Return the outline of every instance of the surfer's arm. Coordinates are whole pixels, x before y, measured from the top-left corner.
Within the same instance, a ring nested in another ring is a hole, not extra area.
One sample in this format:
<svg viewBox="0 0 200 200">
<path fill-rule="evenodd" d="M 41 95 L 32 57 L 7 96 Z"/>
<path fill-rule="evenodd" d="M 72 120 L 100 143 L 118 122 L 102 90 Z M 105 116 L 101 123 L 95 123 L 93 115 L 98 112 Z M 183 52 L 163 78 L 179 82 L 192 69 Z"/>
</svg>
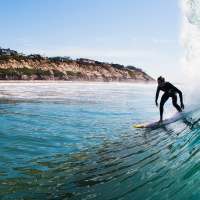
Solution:
<svg viewBox="0 0 200 200">
<path fill-rule="evenodd" d="M 178 93 L 179 95 L 181 106 L 183 109 L 184 107 L 183 100 L 183 96 L 181 91 L 173 85 L 171 83 L 170 85 L 174 91 Z"/>
<path fill-rule="evenodd" d="M 158 105 L 158 101 L 157 103 L 159 95 L 160 91 L 160 88 L 158 86 L 157 88 L 155 100 L 156 106 Z"/>
<path fill-rule="evenodd" d="M 176 92 L 178 93 L 180 98 L 181 108 L 184 109 L 183 99 L 182 94 L 183 93 L 179 90 Z"/>
<path fill-rule="evenodd" d="M 180 103 L 183 104 L 183 100 L 182 93 L 179 89 L 178 92 L 180 99 Z"/>
</svg>

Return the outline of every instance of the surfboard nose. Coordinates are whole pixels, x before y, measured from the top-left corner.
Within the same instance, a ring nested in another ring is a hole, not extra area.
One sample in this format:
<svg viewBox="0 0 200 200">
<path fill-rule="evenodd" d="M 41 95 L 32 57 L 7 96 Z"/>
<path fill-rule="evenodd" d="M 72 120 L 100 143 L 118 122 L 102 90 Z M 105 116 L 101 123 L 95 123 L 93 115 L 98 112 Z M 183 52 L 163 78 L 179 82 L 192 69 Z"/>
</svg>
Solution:
<svg viewBox="0 0 200 200">
<path fill-rule="evenodd" d="M 145 126 L 141 124 L 136 124 L 132 126 L 135 128 L 145 128 Z"/>
</svg>

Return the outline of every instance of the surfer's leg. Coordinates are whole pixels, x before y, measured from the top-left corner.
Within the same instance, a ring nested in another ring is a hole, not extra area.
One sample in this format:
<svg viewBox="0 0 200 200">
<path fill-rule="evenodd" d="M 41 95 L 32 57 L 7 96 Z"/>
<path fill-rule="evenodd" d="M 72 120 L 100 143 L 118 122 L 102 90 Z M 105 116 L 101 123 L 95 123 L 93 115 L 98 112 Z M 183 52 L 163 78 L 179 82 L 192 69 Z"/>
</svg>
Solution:
<svg viewBox="0 0 200 200">
<path fill-rule="evenodd" d="M 161 96 L 160 107 L 160 121 L 164 120 L 163 119 L 163 115 L 164 107 L 165 102 L 168 100 L 169 96 L 168 94 L 164 93 L 162 97 Z"/>
<path fill-rule="evenodd" d="M 182 112 L 182 111 L 181 107 L 177 104 L 177 96 L 174 94 L 172 97 L 172 102 L 174 107 L 176 108 L 178 112 Z"/>
</svg>

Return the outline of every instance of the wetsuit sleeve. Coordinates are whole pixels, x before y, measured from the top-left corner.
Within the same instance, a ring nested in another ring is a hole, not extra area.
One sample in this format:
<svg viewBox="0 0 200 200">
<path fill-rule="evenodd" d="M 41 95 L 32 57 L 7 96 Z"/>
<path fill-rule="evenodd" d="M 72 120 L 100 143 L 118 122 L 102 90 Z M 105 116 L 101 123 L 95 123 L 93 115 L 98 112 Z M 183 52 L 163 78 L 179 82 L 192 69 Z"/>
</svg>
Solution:
<svg viewBox="0 0 200 200">
<path fill-rule="evenodd" d="M 170 83 L 168 83 L 170 88 L 172 89 L 179 94 L 181 104 L 183 104 L 183 100 L 182 93 L 180 90 Z"/>
<path fill-rule="evenodd" d="M 159 96 L 159 94 L 160 90 L 159 85 L 157 88 L 155 100 L 155 102 L 156 104 Z"/>
</svg>

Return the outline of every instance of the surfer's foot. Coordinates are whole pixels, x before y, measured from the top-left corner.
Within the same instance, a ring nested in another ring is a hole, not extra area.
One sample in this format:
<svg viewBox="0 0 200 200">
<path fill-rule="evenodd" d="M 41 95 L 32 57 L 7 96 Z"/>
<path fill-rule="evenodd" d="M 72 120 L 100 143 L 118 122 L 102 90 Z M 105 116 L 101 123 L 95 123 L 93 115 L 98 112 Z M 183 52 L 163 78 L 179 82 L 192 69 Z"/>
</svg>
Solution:
<svg viewBox="0 0 200 200">
<path fill-rule="evenodd" d="M 178 112 L 180 113 L 184 110 L 181 109 L 179 109 Z"/>
<path fill-rule="evenodd" d="M 162 123 L 163 121 L 161 118 L 158 122 L 158 123 Z"/>
</svg>

